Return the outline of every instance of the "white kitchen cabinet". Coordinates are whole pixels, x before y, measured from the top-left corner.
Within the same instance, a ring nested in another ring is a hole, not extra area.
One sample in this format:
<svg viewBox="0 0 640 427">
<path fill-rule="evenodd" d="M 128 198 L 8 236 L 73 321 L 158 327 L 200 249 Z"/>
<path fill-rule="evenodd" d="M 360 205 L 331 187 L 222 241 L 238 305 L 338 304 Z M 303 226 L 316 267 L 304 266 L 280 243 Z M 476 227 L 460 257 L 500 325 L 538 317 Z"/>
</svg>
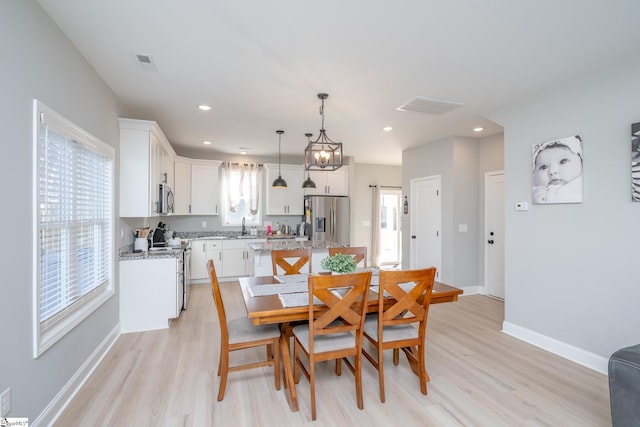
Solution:
<svg viewBox="0 0 640 427">
<path fill-rule="evenodd" d="M 222 256 L 222 269 L 221 276 L 223 277 L 240 276 L 246 275 L 246 266 L 247 258 L 246 243 L 244 239 L 234 240 L 226 240 L 222 242 L 223 251 Z"/>
<path fill-rule="evenodd" d="M 176 159 L 174 163 L 174 211 L 175 215 L 190 215 L 191 195 L 191 164 L 187 161 Z"/>
<path fill-rule="evenodd" d="M 251 250 L 250 243 L 266 243 L 267 239 L 247 239 L 227 240 L 223 241 L 223 273 L 224 277 L 234 277 L 252 275 L 253 260 L 254 251 Z"/>
<path fill-rule="evenodd" d="M 208 280 L 209 276 L 207 266 L 208 259 L 213 259 L 217 276 L 221 276 L 223 271 L 222 258 L 222 240 L 204 239 L 193 240 L 191 244 L 191 280 Z"/>
<path fill-rule="evenodd" d="M 218 278 L 245 276 L 250 274 L 252 259 L 250 259 L 249 243 L 254 242 L 265 243 L 267 239 L 208 239 L 192 240 L 191 247 L 191 279 L 203 282 L 209 279 L 206 263 L 210 259 L 214 259 L 214 264 Z"/>
<path fill-rule="evenodd" d="M 219 205 L 219 169 L 222 162 L 218 161 L 189 159 L 178 157 L 174 163 L 175 197 L 175 215 L 218 215 L 220 210 Z"/>
<path fill-rule="evenodd" d="M 304 167 L 299 165 L 288 165 L 284 164 L 279 167 L 278 164 L 265 164 L 264 166 L 266 173 L 266 215 L 303 215 L 303 205 L 304 193 L 301 186 L 304 179 Z M 280 170 L 283 179 L 287 182 L 287 188 L 273 188 L 272 183 L 278 176 Z"/>
<path fill-rule="evenodd" d="M 120 217 L 149 217 L 158 216 L 157 208 L 159 184 L 166 183 L 171 186 L 173 175 L 171 168 L 171 160 L 176 154 L 156 122 L 119 118 L 120 130 Z"/>
<path fill-rule="evenodd" d="M 326 195 L 349 196 L 349 166 L 344 166 L 335 171 L 310 171 L 309 175 L 316 185 L 316 188 L 304 189 L 304 195 Z"/>
<path fill-rule="evenodd" d="M 191 164 L 191 215 L 219 215 L 219 167 L 222 162 L 212 161 L 200 161 Z"/>
<path fill-rule="evenodd" d="M 168 328 L 169 319 L 178 317 L 181 310 L 181 301 L 182 287 L 180 282 L 178 257 L 163 257 L 120 261 L 119 266 L 120 325 L 122 333 L 136 332 Z"/>
</svg>

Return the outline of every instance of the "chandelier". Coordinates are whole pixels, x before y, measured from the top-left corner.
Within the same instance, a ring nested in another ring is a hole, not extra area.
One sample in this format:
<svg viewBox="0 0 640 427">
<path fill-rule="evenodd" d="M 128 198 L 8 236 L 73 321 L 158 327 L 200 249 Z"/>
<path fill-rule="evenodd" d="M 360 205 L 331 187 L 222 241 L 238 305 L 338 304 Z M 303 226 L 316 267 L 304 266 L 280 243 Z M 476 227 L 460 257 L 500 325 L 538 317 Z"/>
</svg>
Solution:
<svg viewBox="0 0 640 427">
<path fill-rule="evenodd" d="M 322 125 L 318 137 L 315 141 L 310 141 L 305 149 L 305 170 L 310 171 L 334 171 L 342 166 L 343 162 L 342 155 L 342 143 L 332 141 L 326 134 L 324 127 L 324 100 L 328 98 L 328 94 L 324 93 L 320 93 L 316 96 L 321 100 L 320 114 L 322 118 Z"/>
</svg>

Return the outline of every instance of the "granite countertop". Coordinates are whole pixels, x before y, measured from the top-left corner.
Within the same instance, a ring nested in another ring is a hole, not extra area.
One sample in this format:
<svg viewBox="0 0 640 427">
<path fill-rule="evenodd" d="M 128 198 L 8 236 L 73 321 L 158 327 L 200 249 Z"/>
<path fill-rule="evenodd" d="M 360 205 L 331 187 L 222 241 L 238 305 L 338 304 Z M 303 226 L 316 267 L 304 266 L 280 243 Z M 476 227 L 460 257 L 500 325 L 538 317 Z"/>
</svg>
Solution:
<svg viewBox="0 0 640 427">
<path fill-rule="evenodd" d="M 307 237 L 305 236 L 300 236 L 289 234 L 276 234 L 268 235 L 262 231 L 255 235 L 242 235 L 237 232 L 208 231 L 210 232 L 177 232 L 175 233 L 178 238 L 193 240 L 204 240 L 213 239 L 217 240 L 236 239 L 256 239 L 279 240 L 292 240 L 299 237 Z"/>
<path fill-rule="evenodd" d="M 306 248 L 317 249 L 326 249 L 330 247 L 346 247 L 348 246 L 334 242 L 328 241 L 295 241 L 295 240 L 279 241 L 275 240 L 264 243 L 250 243 L 249 247 L 255 251 L 270 252 L 271 250 L 292 249 L 302 249 Z"/>
<path fill-rule="evenodd" d="M 184 241 L 181 246 L 157 248 L 148 251 L 136 252 L 133 251 L 133 245 L 120 249 L 119 260 L 136 260 L 145 259 L 168 258 L 175 258 L 182 255 L 183 251 L 188 247 L 189 243 Z"/>
</svg>

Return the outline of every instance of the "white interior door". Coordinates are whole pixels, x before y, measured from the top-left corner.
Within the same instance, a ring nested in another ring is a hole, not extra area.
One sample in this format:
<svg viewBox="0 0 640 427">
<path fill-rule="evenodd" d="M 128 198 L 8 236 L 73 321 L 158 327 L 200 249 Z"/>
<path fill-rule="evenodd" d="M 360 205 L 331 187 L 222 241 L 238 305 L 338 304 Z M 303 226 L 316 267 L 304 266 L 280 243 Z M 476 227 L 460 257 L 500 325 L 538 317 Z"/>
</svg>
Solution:
<svg viewBox="0 0 640 427">
<path fill-rule="evenodd" d="M 410 269 L 426 268 L 433 266 L 437 267 L 436 280 L 442 277 L 441 266 L 441 176 L 432 176 L 421 178 L 412 179 L 410 183 L 410 192 L 411 198 L 409 202 L 411 206 L 410 233 L 410 246 L 411 250 L 410 263 Z"/>
<path fill-rule="evenodd" d="M 505 295 L 504 270 L 504 175 L 503 171 L 485 173 L 485 284 L 487 293 L 492 296 L 503 299 Z"/>
</svg>

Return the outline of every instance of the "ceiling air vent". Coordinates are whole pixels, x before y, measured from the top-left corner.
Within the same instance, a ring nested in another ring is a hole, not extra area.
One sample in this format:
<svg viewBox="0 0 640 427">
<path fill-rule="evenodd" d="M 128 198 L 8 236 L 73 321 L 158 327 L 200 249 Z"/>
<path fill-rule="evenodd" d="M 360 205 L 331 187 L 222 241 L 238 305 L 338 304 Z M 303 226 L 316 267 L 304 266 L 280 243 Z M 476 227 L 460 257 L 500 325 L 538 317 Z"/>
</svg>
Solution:
<svg viewBox="0 0 640 427">
<path fill-rule="evenodd" d="M 132 53 L 138 67 L 144 70 L 151 71 L 158 71 L 154 60 L 152 56 L 146 54 Z"/>
<path fill-rule="evenodd" d="M 415 97 L 403 105 L 397 108 L 397 110 L 404 111 L 410 111 L 428 114 L 442 114 L 460 107 L 465 104 L 456 102 L 424 97 Z"/>
</svg>

